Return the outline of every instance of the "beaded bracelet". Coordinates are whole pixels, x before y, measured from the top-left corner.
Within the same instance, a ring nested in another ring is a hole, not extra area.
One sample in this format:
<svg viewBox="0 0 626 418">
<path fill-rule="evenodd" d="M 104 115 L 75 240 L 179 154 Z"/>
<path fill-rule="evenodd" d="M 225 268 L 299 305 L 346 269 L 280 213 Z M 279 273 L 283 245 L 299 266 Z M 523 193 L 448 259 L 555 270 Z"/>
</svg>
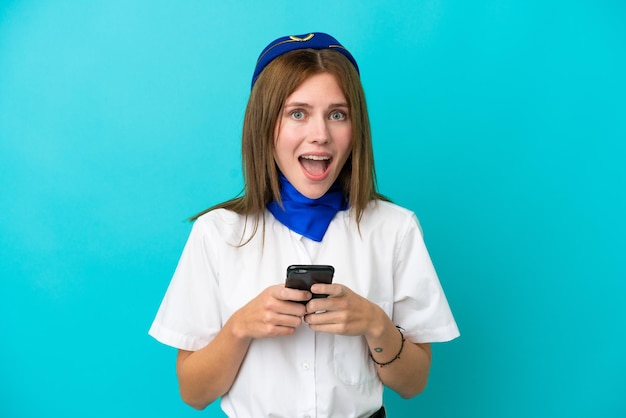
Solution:
<svg viewBox="0 0 626 418">
<path fill-rule="evenodd" d="M 387 362 L 382 363 L 375 360 L 370 350 L 369 355 L 373 362 L 377 364 L 378 366 L 383 367 L 388 365 L 399 359 L 404 347 L 406 339 L 405 339 L 403 331 L 404 331 L 402 327 L 396 326 L 402 338 L 401 345 L 400 349 L 396 356 L 391 360 Z"/>
</svg>

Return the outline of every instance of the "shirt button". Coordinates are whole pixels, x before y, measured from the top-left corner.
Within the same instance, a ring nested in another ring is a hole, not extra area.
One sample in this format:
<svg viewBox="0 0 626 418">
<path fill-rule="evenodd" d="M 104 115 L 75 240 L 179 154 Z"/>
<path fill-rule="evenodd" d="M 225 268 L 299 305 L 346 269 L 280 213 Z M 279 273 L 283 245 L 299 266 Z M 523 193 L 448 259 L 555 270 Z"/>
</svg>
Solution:
<svg viewBox="0 0 626 418">
<path fill-rule="evenodd" d="M 310 367 L 309 363 L 306 363 L 306 362 L 302 364 L 302 369 L 306 371 L 310 369 Z M 307 418 L 311 418 L 309 417 L 304 417 Z"/>
</svg>

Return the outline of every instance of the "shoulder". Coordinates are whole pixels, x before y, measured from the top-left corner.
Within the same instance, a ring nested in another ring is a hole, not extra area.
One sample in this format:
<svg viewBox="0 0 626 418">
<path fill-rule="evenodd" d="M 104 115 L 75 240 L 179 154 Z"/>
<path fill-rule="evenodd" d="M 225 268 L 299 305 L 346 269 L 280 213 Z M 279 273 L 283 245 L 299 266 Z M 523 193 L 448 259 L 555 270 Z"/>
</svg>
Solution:
<svg viewBox="0 0 626 418">
<path fill-rule="evenodd" d="M 403 234 L 412 229 L 418 229 L 421 235 L 421 228 L 414 212 L 406 208 L 391 202 L 380 200 L 373 200 L 367 206 L 359 223 L 359 228 L 363 231 L 372 230 L 370 231 L 381 230 L 390 233 L 398 233 Z"/>
<path fill-rule="evenodd" d="M 219 208 L 220 209 L 215 209 L 205 213 L 196 219 L 196 224 L 205 225 L 219 224 L 228 225 L 233 225 L 241 222 L 245 222 L 246 217 L 235 212 L 230 210 Z"/>
<path fill-rule="evenodd" d="M 371 200 L 366 209 L 366 212 L 369 212 L 373 215 L 386 215 L 406 217 L 410 217 L 415 216 L 413 211 L 398 205 L 392 202 L 381 200 Z"/>
<path fill-rule="evenodd" d="M 193 229 L 196 230 L 204 235 L 209 234 L 213 238 L 219 237 L 229 241 L 236 239 L 238 242 L 244 231 L 253 229 L 256 217 L 243 215 L 230 210 L 219 208 L 210 211 L 200 216 L 194 223 Z"/>
<path fill-rule="evenodd" d="M 404 207 L 388 201 L 378 200 L 374 200 L 369 203 L 363 215 L 363 221 L 369 222 L 389 224 L 398 224 L 415 223 L 417 222 L 417 218 L 414 212 Z"/>
</svg>

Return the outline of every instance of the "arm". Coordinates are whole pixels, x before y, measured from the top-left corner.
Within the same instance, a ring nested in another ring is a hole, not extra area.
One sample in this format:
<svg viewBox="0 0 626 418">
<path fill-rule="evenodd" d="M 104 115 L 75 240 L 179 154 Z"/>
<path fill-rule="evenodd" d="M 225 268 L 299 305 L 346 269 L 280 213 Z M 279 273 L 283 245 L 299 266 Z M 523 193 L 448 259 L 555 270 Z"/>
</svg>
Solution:
<svg viewBox="0 0 626 418">
<path fill-rule="evenodd" d="M 304 319 L 314 331 L 328 332 L 343 335 L 362 335 L 365 339 L 374 358 L 380 363 L 388 362 L 393 359 L 400 350 L 402 339 L 396 327 L 391 320 L 380 307 L 355 293 L 348 288 L 339 284 L 327 285 L 317 284 L 312 287 L 312 293 L 325 293 L 330 295 L 325 299 L 312 299 L 307 305 L 307 315 Z M 400 357 L 392 363 L 383 367 L 376 366 L 379 377 L 384 384 L 405 398 L 410 398 L 420 393 L 426 387 L 431 361 L 431 352 L 429 344 L 417 344 L 406 341 Z"/>
<path fill-rule="evenodd" d="M 378 306 L 374 305 L 374 309 L 380 311 L 372 323 L 371 332 L 365 335 L 372 357 L 379 363 L 393 362 L 383 366 L 377 364 L 376 368 L 379 376 L 384 384 L 394 390 L 404 398 L 410 398 L 422 392 L 426 386 L 430 368 L 432 356 L 430 344 L 417 344 L 406 340 L 402 348 L 403 336 L 385 313 Z M 393 360 L 399 352 L 399 357 Z"/>
<path fill-rule="evenodd" d="M 179 350 L 176 366 L 181 396 L 186 403 L 197 409 L 203 409 L 215 400 L 225 394 L 231 387 L 253 339 L 291 335 L 302 322 L 302 317 L 305 313 L 305 306 L 291 301 L 307 301 L 311 296 L 309 292 L 285 288 L 283 285 L 275 285 L 266 289 L 258 296 L 233 314 L 211 342 L 203 348 L 195 352 Z"/>
<path fill-rule="evenodd" d="M 215 400 L 227 392 L 232 385 L 252 339 L 237 335 L 235 321 L 229 320 L 215 337 L 207 346 L 195 352 L 179 350 L 176 364 L 176 368 L 181 396 L 184 402 L 197 409 L 203 409 Z"/>
</svg>

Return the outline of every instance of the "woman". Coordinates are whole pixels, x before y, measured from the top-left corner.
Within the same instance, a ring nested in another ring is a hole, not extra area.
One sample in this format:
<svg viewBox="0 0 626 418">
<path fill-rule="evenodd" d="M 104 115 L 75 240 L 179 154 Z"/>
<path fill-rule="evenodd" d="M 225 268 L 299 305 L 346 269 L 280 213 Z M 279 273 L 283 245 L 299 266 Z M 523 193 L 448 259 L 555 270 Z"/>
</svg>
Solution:
<svg viewBox="0 0 626 418">
<path fill-rule="evenodd" d="M 222 409 L 232 417 L 328 417 L 383 417 L 382 396 L 384 384 L 407 399 L 421 392 L 426 385 L 431 359 L 430 343 L 457 338 L 458 330 L 425 247 L 415 214 L 392 203 L 377 192 L 369 121 L 358 67 L 352 55 L 334 38 L 321 32 L 278 38 L 261 52 L 252 80 L 252 89 L 244 121 L 242 144 L 245 190 L 243 196 L 212 207 L 197 217 L 176 271 L 149 334 L 178 349 L 177 372 L 182 399 L 199 410 L 222 396 Z M 293 264 L 327 264 L 335 267 L 334 284 L 314 284 L 309 291 L 287 288 L 284 284 L 286 267 Z M 327 294 L 328 298 L 312 298 L 312 294 Z"/>
</svg>

